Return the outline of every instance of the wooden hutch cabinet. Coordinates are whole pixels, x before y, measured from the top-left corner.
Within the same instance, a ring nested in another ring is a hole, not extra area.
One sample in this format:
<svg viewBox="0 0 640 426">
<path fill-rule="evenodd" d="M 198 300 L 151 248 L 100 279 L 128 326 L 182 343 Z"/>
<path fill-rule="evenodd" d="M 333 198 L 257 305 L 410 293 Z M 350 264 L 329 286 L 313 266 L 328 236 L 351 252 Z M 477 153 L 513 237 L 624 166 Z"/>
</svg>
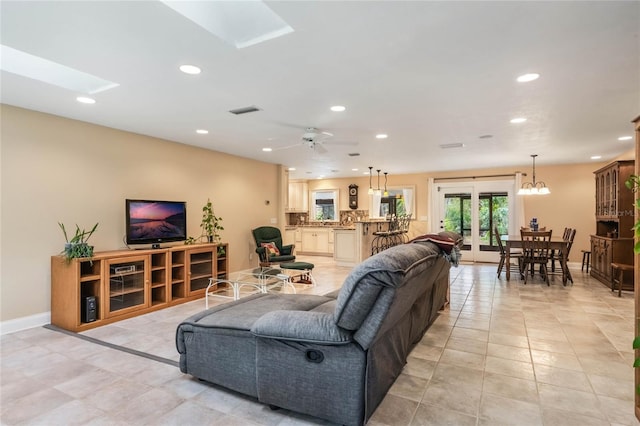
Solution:
<svg viewBox="0 0 640 426">
<path fill-rule="evenodd" d="M 612 274 L 611 263 L 618 263 L 633 264 L 633 249 L 634 195 L 632 191 L 625 186 L 625 181 L 634 173 L 635 167 L 633 159 L 628 161 L 616 161 L 594 172 L 596 185 L 595 199 L 596 203 L 596 234 L 591 236 L 591 275 L 608 286 L 612 286 Z M 625 286 L 633 289 L 633 277 L 630 273 L 625 279 Z"/>
<path fill-rule="evenodd" d="M 210 278 L 224 278 L 228 272 L 228 244 L 210 244 L 184 245 L 164 249 L 124 250 L 94 253 L 94 257 L 73 259 L 69 262 L 62 256 L 51 256 L 51 323 L 62 328 L 77 332 L 203 297 Z M 86 312 L 88 300 L 92 301 L 96 313 L 89 317 Z"/>
</svg>

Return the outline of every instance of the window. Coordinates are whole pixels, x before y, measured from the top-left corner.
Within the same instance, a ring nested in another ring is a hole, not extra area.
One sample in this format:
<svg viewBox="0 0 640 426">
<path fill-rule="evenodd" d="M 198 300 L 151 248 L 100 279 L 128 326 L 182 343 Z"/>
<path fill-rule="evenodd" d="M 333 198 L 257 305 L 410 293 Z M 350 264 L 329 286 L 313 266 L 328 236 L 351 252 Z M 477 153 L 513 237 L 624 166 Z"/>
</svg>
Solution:
<svg viewBox="0 0 640 426">
<path fill-rule="evenodd" d="M 374 195 L 371 198 L 371 206 L 370 210 L 372 218 L 385 218 L 389 215 L 401 216 L 411 214 L 413 219 L 415 217 L 414 188 L 410 186 L 406 187 L 387 188 L 388 196 Z"/>
<path fill-rule="evenodd" d="M 337 221 L 338 204 L 339 194 L 338 190 L 317 190 L 312 192 L 312 206 L 311 210 L 312 220 L 319 221 Z"/>
</svg>

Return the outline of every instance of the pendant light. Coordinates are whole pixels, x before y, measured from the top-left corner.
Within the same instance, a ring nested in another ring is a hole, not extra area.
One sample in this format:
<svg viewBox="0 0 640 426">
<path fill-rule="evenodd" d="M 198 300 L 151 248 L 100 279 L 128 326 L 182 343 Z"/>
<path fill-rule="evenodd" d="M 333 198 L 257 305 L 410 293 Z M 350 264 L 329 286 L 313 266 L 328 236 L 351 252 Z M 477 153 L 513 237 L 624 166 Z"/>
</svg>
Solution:
<svg viewBox="0 0 640 426">
<path fill-rule="evenodd" d="M 550 193 L 549 189 L 543 181 L 536 182 L 535 167 L 535 161 L 537 154 L 531 155 L 533 161 L 533 165 L 532 182 L 524 182 L 518 192 L 518 195 L 545 195 Z"/>
<path fill-rule="evenodd" d="M 387 178 L 388 172 L 384 172 L 384 194 L 383 192 L 384 197 L 388 197 L 389 194 L 387 188 Z"/>
<path fill-rule="evenodd" d="M 381 169 L 377 169 L 377 188 L 375 191 L 375 195 L 380 196 L 381 196 L 380 181 L 380 173 Z"/>
<path fill-rule="evenodd" d="M 371 166 L 369 166 L 369 177 L 370 177 L 369 181 L 370 185 L 368 190 L 368 194 L 371 195 L 373 195 L 374 191 L 372 187 L 372 171 L 373 167 Z"/>
</svg>

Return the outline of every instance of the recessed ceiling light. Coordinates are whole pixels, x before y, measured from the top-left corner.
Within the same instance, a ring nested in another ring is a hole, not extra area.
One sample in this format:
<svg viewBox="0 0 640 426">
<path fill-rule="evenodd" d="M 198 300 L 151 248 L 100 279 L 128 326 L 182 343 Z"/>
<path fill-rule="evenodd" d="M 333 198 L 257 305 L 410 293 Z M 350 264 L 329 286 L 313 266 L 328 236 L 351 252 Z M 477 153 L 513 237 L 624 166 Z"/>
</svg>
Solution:
<svg viewBox="0 0 640 426">
<path fill-rule="evenodd" d="M 370 172 L 367 171 L 363 172 L 363 175 L 369 175 L 369 173 Z"/>
<path fill-rule="evenodd" d="M 209 132 L 208 130 L 204 129 L 200 129 L 196 130 L 196 133 L 201 134 L 208 134 Z"/>
<path fill-rule="evenodd" d="M 510 123 L 517 124 L 526 122 L 528 120 L 525 118 L 521 117 L 519 118 L 515 118 L 510 120 Z"/>
<path fill-rule="evenodd" d="M 360 169 L 356 168 L 352 168 L 352 171 L 357 171 Z"/>
<path fill-rule="evenodd" d="M 192 65 L 185 64 L 180 66 L 179 69 L 184 73 L 192 75 L 200 74 L 201 73 L 201 69 L 199 67 Z"/>
<path fill-rule="evenodd" d="M 318 179 L 322 179 L 326 176 L 323 175 L 321 175 L 316 178 Z"/>
<path fill-rule="evenodd" d="M 294 167 L 289 167 L 288 170 L 291 171 L 296 171 L 296 168 Z"/>
<path fill-rule="evenodd" d="M 589 157 L 593 160 L 597 160 L 603 158 L 600 155 L 597 155 Z"/>
<path fill-rule="evenodd" d="M 95 99 L 87 97 L 85 97 L 79 96 L 81 97 L 77 97 L 76 100 L 81 103 L 88 104 L 94 104 L 96 103 Z"/>
<path fill-rule="evenodd" d="M 261 151 L 266 152 L 272 152 L 272 148 L 266 147 L 261 149 L 263 150 Z"/>
<path fill-rule="evenodd" d="M 384 139 L 388 138 L 388 135 L 386 134 L 377 134 L 375 137 L 378 139 Z"/>
<path fill-rule="evenodd" d="M 631 140 L 632 138 L 632 136 L 623 136 L 618 138 L 619 141 L 624 141 Z"/>
<path fill-rule="evenodd" d="M 535 73 L 528 73 L 517 77 L 517 81 L 520 82 L 528 82 L 533 81 L 539 78 L 540 76 L 539 74 Z"/>
<path fill-rule="evenodd" d="M 342 112 L 346 110 L 346 107 L 340 105 L 336 105 L 331 107 L 330 110 L 336 112 Z"/>
</svg>

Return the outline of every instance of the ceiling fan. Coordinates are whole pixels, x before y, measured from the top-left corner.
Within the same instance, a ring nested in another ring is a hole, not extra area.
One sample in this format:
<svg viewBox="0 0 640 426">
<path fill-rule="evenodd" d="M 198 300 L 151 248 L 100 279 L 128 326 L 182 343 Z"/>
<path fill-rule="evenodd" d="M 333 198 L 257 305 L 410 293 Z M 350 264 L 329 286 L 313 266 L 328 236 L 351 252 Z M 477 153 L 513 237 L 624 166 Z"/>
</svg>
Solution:
<svg viewBox="0 0 640 426">
<path fill-rule="evenodd" d="M 319 154 L 325 154 L 327 151 L 324 145 L 357 145 L 357 142 L 329 141 L 328 139 L 334 136 L 333 134 L 327 131 L 323 131 L 314 127 L 306 127 L 301 139 L 302 145 L 307 147 Z M 286 149 L 300 146 L 300 143 L 283 147 L 276 149 Z"/>
</svg>

